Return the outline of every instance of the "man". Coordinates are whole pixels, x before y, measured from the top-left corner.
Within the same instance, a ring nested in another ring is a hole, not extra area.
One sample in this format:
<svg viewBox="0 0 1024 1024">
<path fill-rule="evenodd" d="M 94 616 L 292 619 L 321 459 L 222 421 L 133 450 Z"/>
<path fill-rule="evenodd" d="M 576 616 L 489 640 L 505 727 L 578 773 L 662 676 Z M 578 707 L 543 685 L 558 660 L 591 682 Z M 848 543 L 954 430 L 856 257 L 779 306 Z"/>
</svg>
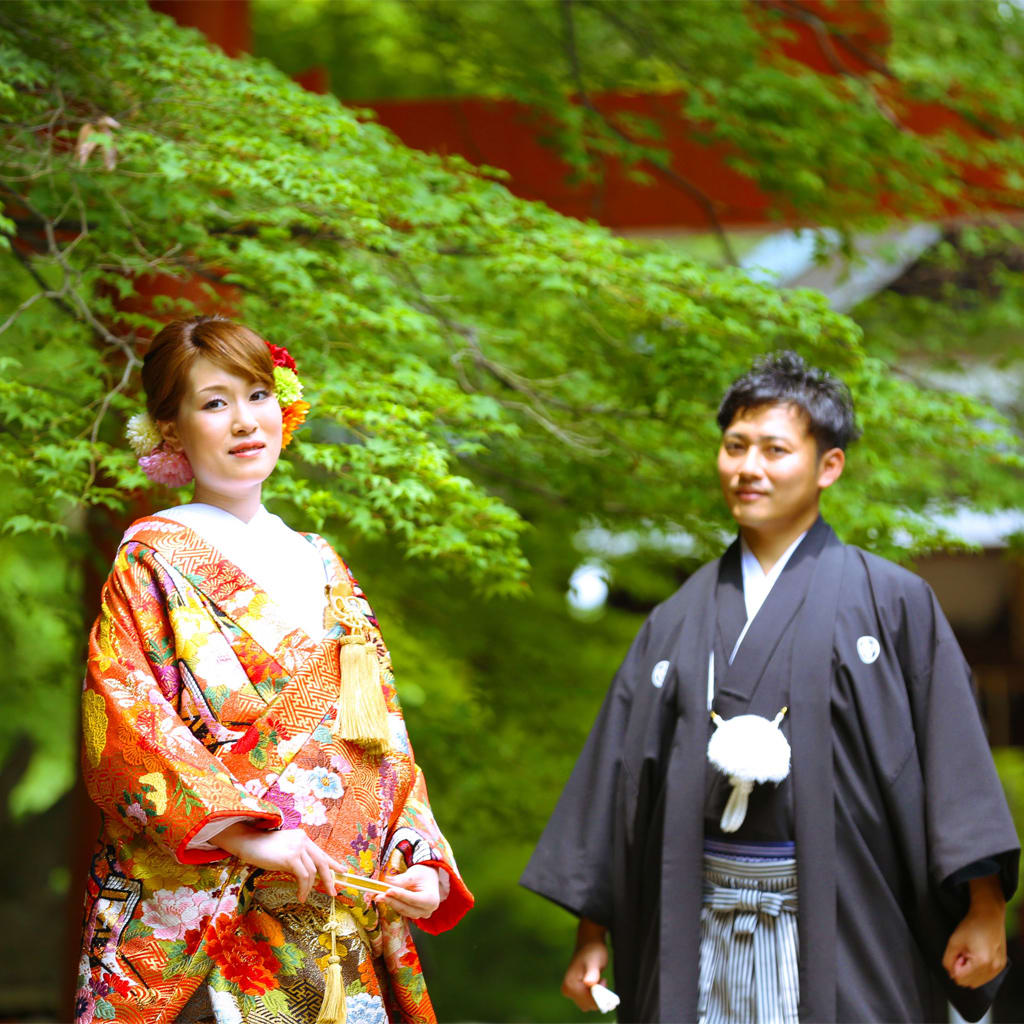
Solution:
<svg viewBox="0 0 1024 1024">
<path fill-rule="evenodd" d="M 651 613 L 616 676 L 576 766 L 521 882 L 580 916 L 577 944 L 562 989 L 581 1009 L 597 1008 L 590 990 L 607 964 L 609 932 L 622 1021 L 944 1021 L 946 997 L 971 1021 L 983 1015 L 1005 964 L 1005 902 L 1017 885 L 1018 842 L 982 730 L 965 661 L 929 587 L 918 577 L 878 557 L 842 544 L 819 514 L 819 495 L 843 473 L 846 445 L 858 435 L 846 386 L 789 352 L 761 360 L 731 387 L 720 406 L 718 468 L 724 498 L 739 528 L 739 540 Z M 764 759 L 786 747 L 776 729 L 788 740 L 792 760 L 769 770 Z M 730 749 L 721 757 L 708 744 L 717 728 Z"/>
</svg>

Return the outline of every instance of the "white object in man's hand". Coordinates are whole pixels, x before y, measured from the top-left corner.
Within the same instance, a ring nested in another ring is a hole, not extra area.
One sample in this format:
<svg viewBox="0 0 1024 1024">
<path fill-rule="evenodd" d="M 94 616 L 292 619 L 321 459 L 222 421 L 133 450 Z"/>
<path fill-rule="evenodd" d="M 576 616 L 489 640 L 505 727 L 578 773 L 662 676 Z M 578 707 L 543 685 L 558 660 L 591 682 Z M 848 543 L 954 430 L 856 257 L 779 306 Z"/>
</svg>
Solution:
<svg viewBox="0 0 1024 1024">
<path fill-rule="evenodd" d="M 603 1013 L 608 1013 L 617 1008 L 620 1003 L 620 999 L 616 994 L 601 983 L 597 983 L 590 988 L 590 993 L 597 1005 L 598 1010 Z"/>
</svg>

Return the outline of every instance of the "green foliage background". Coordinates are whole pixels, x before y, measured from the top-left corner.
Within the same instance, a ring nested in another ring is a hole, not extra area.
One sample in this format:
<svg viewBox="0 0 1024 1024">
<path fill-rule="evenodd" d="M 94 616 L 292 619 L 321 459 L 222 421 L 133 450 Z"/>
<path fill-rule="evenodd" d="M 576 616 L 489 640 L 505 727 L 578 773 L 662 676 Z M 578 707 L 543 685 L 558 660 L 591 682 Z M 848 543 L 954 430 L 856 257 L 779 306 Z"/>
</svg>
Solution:
<svg viewBox="0 0 1024 1024">
<path fill-rule="evenodd" d="M 224 306 L 296 356 L 314 410 L 267 489 L 268 504 L 298 528 L 321 530 L 351 562 L 377 609 L 393 652 L 413 737 L 441 818 L 481 904 L 456 932 L 424 945 L 442 1019 L 567 1019 L 556 991 L 573 924 L 513 884 L 567 773 L 610 675 L 648 608 L 719 547 L 726 529 L 713 474 L 714 408 L 724 386 L 760 352 L 789 346 L 846 376 L 857 397 L 865 435 L 827 512 L 845 538 L 897 558 L 942 542 L 931 512 L 1020 507 L 1022 454 L 1012 420 L 967 397 L 922 386 L 904 364 L 908 351 L 959 361 L 975 339 L 1003 330 L 1000 358 L 1020 358 L 1020 285 L 995 267 L 999 299 L 943 314 L 951 296 L 879 298 L 850 319 L 831 312 L 820 295 L 758 286 L 738 270 L 690 258 L 676 244 L 631 242 L 511 196 L 498 173 L 409 150 L 360 112 L 303 91 L 266 60 L 231 60 L 143 4 L 23 1 L 0 4 L 0 561 L 0 636 L 6 644 L 0 762 L 30 743 L 33 753 L 10 801 L 20 817 L 48 808 L 73 782 L 78 689 L 89 613 L 111 544 L 131 517 L 182 497 L 149 489 L 120 435 L 138 400 L 138 360 L 146 331 L 192 308 L 190 299 L 149 301 L 151 274 L 202 283 L 202 302 Z M 335 44 L 321 59 L 366 76 L 354 99 L 406 78 L 422 91 L 464 91 L 523 98 L 555 119 L 553 140 L 579 175 L 601 175 L 602 160 L 616 154 L 645 174 L 665 163 L 646 127 L 609 124 L 570 94 L 621 86 L 689 89 L 685 110 L 736 151 L 779 205 L 846 232 L 874 223 L 877 192 L 897 189 L 917 216 L 936 211 L 944 198 L 986 200 L 957 174 L 954 138 L 915 140 L 895 128 L 879 103 L 882 79 L 839 80 L 761 56 L 761 39 L 786 28 L 741 4 L 546 3 L 498 4 L 272 4 L 255 2 L 257 36 L 288 71 L 289 29 Z M 959 76 L 956 106 L 987 111 L 993 133 L 984 157 L 1020 175 L 1020 139 L 998 129 L 1019 120 L 1020 93 L 995 88 L 1009 42 L 1024 40 L 1023 12 L 996 4 L 918 6 L 893 0 L 891 66 L 923 98 Z M 644 550 L 613 568 L 629 598 L 594 622 L 572 619 L 563 596 L 579 554 L 572 541 L 582 526 L 686 532 L 693 544 L 686 560 Z M 1018 241 L 988 226 L 969 237 L 988 254 Z M 966 46 L 989 71 L 960 67 Z M 935 264 L 960 266 L 962 253 L 941 251 Z M 943 324 L 922 340 L 921 323 Z"/>
</svg>

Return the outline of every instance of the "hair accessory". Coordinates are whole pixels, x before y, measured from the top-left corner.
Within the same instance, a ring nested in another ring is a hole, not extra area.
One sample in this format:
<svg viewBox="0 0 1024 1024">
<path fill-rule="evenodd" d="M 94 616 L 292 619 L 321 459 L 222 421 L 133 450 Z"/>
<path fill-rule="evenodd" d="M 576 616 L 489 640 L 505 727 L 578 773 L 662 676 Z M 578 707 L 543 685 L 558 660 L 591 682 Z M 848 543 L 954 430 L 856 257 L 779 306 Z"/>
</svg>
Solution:
<svg viewBox="0 0 1024 1024">
<path fill-rule="evenodd" d="M 177 487 L 186 485 L 193 479 L 194 473 L 187 455 L 182 451 L 168 451 L 162 442 L 157 450 L 150 454 L 141 456 L 137 462 L 147 477 L 153 482 Z"/>
<path fill-rule="evenodd" d="M 307 413 L 310 407 L 309 403 L 300 400 L 293 403 L 283 410 L 282 429 L 282 448 L 286 447 L 290 442 L 294 433 L 305 421 Z"/>
<path fill-rule="evenodd" d="M 271 353 L 273 361 L 275 366 L 283 366 L 297 373 L 297 366 L 294 359 L 284 346 L 277 346 L 271 343 L 267 342 L 267 346 Z"/>
<path fill-rule="evenodd" d="M 302 400 L 303 386 L 298 376 L 296 362 L 284 347 L 268 343 L 274 365 L 274 376 L 275 392 L 283 411 L 282 426 L 282 448 L 287 447 L 294 433 L 305 421 L 310 404 Z"/>
<path fill-rule="evenodd" d="M 132 416 L 126 425 L 125 436 L 138 458 L 138 463 L 149 480 L 155 483 L 178 487 L 189 483 L 193 478 L 193 471 L 185 452 L 169 450 L 157 425 L 147 412 L 143 411 Z M 273 374 L 275 394 L 282 409 L 282 449 L 290 443 L 295 432 L 305 421 L 310 405 L 302 400 L 303 386 L 298 376 L 295 360 L 283 346 L 277 346 L 267 342 L 274 366 Z"/>
<path fill-rule="evenodd" d="M 139 457 L 148 456 L 155 451 L 162 441 L 162 437 L 157 427 L 147 412 L 141 412 L 132 416 L 127 423 L 125 435 L 131 447 Z"/>
</svg>

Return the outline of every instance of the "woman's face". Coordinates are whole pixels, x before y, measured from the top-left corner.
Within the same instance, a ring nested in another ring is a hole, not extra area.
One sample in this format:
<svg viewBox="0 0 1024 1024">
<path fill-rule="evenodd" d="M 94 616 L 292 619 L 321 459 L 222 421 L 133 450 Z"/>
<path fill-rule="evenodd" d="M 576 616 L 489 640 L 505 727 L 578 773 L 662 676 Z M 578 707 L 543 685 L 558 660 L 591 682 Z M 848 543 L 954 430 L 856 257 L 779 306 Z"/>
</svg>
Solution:
<svg viewBox="0 0 1024 1024">
<path fill-rule="evenodd" d="M 272 472 L 280 455 L 282 439 L 282 412 L 273 391 L 258 383 L 234 375 L 203 356 L 198 356 L 190 369 L 185 393 L 176 420 L 160 424 L 165 440 L 183 449 L 191 463 L 196 481 L 195 500 L 226 507 L 254 498 L 258 502 L 262 483 Z"/>
</svg>

